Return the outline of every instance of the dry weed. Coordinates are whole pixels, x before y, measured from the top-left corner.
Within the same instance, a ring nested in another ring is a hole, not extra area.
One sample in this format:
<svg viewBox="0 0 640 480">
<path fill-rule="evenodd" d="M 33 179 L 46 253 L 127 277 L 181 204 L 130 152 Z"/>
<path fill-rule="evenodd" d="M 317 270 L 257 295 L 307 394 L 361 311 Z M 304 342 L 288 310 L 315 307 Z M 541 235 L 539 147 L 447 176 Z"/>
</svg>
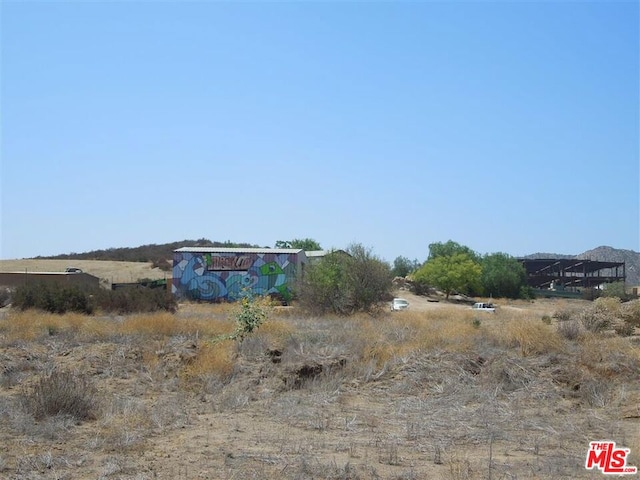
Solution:
<svg viewBox="0 0 640 480">
<path fill-rule="evenodd" d="M 209 376 L 214 376 L 224 380 L 229 378 L 233 371 L 234 367 L 236 353 L 236 343 L 231 340 L 226 340 L 215 343 L 202 342 L 198 347 L 196 355 L 183 369 L 183 378 L 187 384 L 200 380 Z"/>
<path fill-rule="evenodd" d="M 48 416 L 67 415 L 79 420 L 95 419 L 98 409 L 95 388 L 86 376 L 75 373 L 60 371 L 54 371 L 49 375 L 44 377 L 31 389 L 24 392 L 23 397 L 23 406 L 38 420 Z"/>
<path fill-rule="evenodd" d="M 493 330 L 491 335 L 500 345 L 512 348 L 518 348 L 522 356 L 560 352 L 564 350 L 564 342 L 556 330 L 550 326 L 530 318 L 516 318 L 505 321 L 503 328 Z"/>
<path fill-rule="evenodd" d="M 640 347 L 628 341 L 626 338 L 614 336 L 603 336 L 599 334 L 587 333 L 580 337 L 579 343 L 578 360 L 585 369 L 605 378 L 615 377 L 619 375 L 624 375 L 631 379 L 640 369 Z"/>
</svg>

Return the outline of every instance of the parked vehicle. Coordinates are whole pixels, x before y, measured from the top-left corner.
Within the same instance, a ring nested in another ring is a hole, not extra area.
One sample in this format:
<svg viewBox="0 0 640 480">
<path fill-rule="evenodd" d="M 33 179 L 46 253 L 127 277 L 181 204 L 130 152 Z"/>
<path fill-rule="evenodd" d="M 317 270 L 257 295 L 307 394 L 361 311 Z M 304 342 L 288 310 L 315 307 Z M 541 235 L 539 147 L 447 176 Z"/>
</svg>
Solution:
<svg viewBox="0 0 640 480">
<path fill-rule="evenodd" d="M 409 306 L 409 302 L 406 300 L 402 298 L 394 298 L 391 305 L 391 311 L 395 311 L 406 310 Z"/>
<path fill-rule="evenodd" d="M 65 270 L 66 273 L 83 273 L 83 272 L 80 268 L 72 267 L 67 267 Z"/>
<path fill-rule="evenodd" d="M 495 311 L 495 306 L 491 303 L 486 303 L 478 302 L 473 305 L 472 308 L 475 311 L 480 311 L 494 313 Z"/>
</svg>

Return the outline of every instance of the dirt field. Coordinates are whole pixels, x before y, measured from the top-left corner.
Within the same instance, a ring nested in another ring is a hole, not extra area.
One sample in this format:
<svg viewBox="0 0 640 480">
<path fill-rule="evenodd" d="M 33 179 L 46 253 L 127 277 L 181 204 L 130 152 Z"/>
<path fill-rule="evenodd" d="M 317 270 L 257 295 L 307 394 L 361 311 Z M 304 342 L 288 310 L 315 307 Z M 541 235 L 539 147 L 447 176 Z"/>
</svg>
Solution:
<svg viewBox="0 0 640 480">
<path fill-rule="evenodd" d="M 640 465 L 640 347 L 637 335 L 623 338 L 609 331 L 596 334 L 584 331 L 574 340 L 560 335 L 556 324 L 541 321 L 558 311 L 578 312 L 588 304 L 578 301 L 499 302 L 497 314 L 473 314 L 468 306 L 434 303 L 401 291 L 411 303 L 410 311 L 349 318 L 310 318 L 291 307 L 269 310 L 269 320 L 244 341 L 216 341 L 221 333 L 233 331 L 235 306 L 184 304 L 176 315 L 162 314 L 107 318 L 4 311 L 0 315 L 0 462 L 0 479 L 553 479 L 604 478 L 600 471 L 587 471 L 584 466 L 589 440 L 611 439 L 632 451 L 627 465 Z M 31 404 L 39 380 L 54 372 L 70 372 L 88 382 L 93 415 L 85 420 L 63 415 L 35 417 Z"/>
<path fill-rule="evenodd" d="M 167 278 L 171 278 L 171 272 L 167 272 L 152 267 L 151 263 L 135 262 L 124 262 L 89 260 L 50 260 L 28 259 L 26 260 L 0 260 L 0 272 L 62 272 L 68 267 L 76 267 L 103 280 L 106 284 L 133 282 L 145 278 L 154 280 Z"/>
</svg>

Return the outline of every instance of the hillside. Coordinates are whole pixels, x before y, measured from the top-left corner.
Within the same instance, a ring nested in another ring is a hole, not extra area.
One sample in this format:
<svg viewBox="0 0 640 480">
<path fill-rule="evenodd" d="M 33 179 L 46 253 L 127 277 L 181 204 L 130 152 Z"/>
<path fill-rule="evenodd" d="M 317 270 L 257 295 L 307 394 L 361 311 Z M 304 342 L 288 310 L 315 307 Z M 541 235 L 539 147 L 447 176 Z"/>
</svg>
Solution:
<svg viewBox="0 0 640 480">
<path fill-rule="evenodd" d="M 98 250 L 82 253 L 76 253 L 64 254 L 53 256 L 39 256 L 35 259 L 64 260 L 101 260 L 150 263 L 155 267 L 165 271 L 171 270 L 172 266 L 173 250 L 187 246 L 215 247 L 244 248 L 258 247 L 259 246 L 247 243 L 235 243 L 230 241 L 220 242 L 202 238 L 197 240 L 185 240 L 162 244 L 151 244 L 134 247 L 111 248 L 102 250 Z"/>
<path fill-rule="evenodd" d="M 616 249 L 606 246 L 601 246 L 582 253 L 576 256 L 576 258 L 600 261 L 621 262 L 625 262 L 625 267 L 627 279 L 627 285 L 636 286 L 640 285 L 640 253 L 630 250 L 620 249 Z"/>
</svg>

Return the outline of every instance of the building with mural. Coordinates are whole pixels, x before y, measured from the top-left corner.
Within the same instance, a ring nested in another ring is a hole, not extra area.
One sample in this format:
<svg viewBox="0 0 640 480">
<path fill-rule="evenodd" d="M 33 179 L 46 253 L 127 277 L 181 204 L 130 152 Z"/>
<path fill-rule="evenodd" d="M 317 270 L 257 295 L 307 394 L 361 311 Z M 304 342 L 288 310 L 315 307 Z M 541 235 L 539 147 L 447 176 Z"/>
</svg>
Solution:
<svg viewBox="0 0 640 480">
<path fill-rule="evenodd" d="M 178 298 L 202 300 L 215 302 L 224 301 L 234 301 L 248 294 L 259 295 L 269 295 L 288 301 L 291 297 L 297 279 L 303 275 L 307 259 L 304 251 L 299 249 L 184 247 L 174 251 L 172 291 Z"/>
</svg>

